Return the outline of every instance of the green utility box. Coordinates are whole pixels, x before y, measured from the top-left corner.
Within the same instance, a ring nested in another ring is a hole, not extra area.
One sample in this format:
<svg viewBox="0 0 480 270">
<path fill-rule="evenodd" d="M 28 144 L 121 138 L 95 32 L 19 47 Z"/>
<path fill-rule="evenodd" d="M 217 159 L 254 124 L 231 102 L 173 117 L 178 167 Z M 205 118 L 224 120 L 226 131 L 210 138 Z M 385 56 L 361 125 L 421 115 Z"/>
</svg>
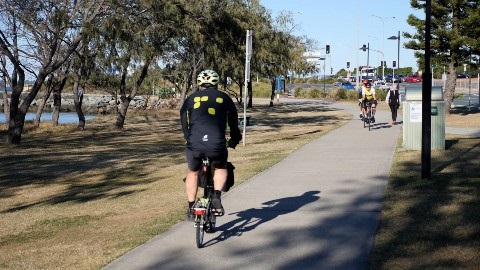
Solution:
<svg viewBox="0 0 480 270">
<path fill-rule="evenodd" d="M 407 150 L 421 150 L 422 146 L 422 86 L 407 86 L 405 92 L 405 100 L 403 103 L 403 148 Z M 443 88 L 439 86 L 437 87 L 432 87 L 431 98 L 431 150 L 445 150 L 445 103 L 443 99 Z"/>
</svg>

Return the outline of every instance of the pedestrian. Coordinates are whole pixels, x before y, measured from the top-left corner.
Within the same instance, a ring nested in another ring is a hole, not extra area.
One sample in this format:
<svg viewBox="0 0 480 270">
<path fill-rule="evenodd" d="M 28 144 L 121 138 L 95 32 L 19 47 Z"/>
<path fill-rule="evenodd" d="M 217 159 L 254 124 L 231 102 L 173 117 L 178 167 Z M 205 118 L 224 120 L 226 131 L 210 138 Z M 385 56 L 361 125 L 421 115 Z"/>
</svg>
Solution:
<svg viewBox="0 0 480 270">
<path fill-rule="evenodd" d="M 388 91 L 386 98 L 386 102 L 389 106 L 391 111 L 392 121 L 392 125 L 396 125 L 397 123 L 396 118 L 397 120 L 397 113 L 400 106 L 401 96 L 400 92 L 398 90 L 397 84 L 393 84 L 391 88 Z"/>
</svg>

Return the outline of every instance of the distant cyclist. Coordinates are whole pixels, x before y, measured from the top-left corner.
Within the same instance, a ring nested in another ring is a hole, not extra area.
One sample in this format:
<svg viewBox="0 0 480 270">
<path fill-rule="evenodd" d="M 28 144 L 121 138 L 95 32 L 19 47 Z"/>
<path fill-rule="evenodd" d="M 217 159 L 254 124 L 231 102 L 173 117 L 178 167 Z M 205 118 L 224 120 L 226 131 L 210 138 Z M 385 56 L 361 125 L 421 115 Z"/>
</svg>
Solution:
<svg viewBox="0 0 480 270">
<path fill-rule="evenodd" d="M 370 81 L 367 79 L 363 79 L 362 81 L 362 85 L 358 90 L 359 105 L 360 113 L 359 115 L 360 119 L 363 119 L 363 94 L 362 94 L 365 88 L 365 84 Z"/>
<path fill-rule="evenodd" d="M 362 91 L 363 109 L 366 116 L 367 114 L 367 103 L 371 101 L 372 106 L 371 119 L 367 119 L 369 120 L 373 123 L 375 122 L 375 118 L 374 118 L 376 110 L 376 105 L 377 103 L 375 94 L 375 90 L 372 86 L 370 82 L 368 82 L 364 84 L 365 88 Z"/>
<path fill-rule="evenodd" d="M 202 157 L 209 156 L 211 163 L 215 169 L 213 178 L 214 184 L 214 195 L 211 203 L 214 214 L 220 216 L 224 214 L 224 210 L 221 201 L 221 191 L 227 179 L 227 168 L 226 170 L 228 156 L 226 134 L 226 127 L 228 123 L 230 131 L 230 146 L 235 147 L 242 139 L 242 135 L 238 127 L 238 115 L 236 107 L 231 98 L 225 93 L 218 90 L 219 75 L 212 70 L 205 70 L 200 72 L 197 78 L 197 83 L 199 90 L 190 95 L 184 102 L 180 110 L 182 128 L 186 144 L 186 157 L 188 169 L 185 181 L 185 188 L 188 202 L 187 219 L 190 220 L 193 218 L 192 209 L 197 196 L 198 182 L 198 172 L 202 165 Z"/>
</svg>

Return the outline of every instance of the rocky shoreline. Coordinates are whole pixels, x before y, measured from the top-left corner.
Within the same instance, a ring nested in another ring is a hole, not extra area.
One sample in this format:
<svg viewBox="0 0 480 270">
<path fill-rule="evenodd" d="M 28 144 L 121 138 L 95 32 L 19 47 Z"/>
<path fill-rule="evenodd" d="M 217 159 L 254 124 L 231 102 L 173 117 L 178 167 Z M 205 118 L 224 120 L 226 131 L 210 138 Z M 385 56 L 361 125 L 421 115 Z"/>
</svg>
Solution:
<svg viewBox="0 0 480 270">
<path fill-rule="evenodd" d="M 115 113 L 115 106 L 118 105 L 119 97 L 116 105 L 115 97 L 111 95 L 93 94 L 83 94 L 82 111 L 87 114 L 104 114 Z M 130 103 L 129 110 L 139 110 L 152 109 L 167 108 L 172 109 L 177 107 L 179 100 L 177 99 L 161 99 L 156 96 L 136 96 Z M 68 112 L 74 112 L 75 110 L 73 94 L 62 94 L 61 101 L 61 111 Z M 36 112 L 41 101 L 41 98 L 36 98 L 31 105 L 29 111 Z M 52 111 L 53 103 L 53 99 L 49 98 L 45 105 L 44 111 L 48 112 Z M 2 111 L 4 102 L 3 98 L 0 98 L 0 107 Z"/>
</svg>

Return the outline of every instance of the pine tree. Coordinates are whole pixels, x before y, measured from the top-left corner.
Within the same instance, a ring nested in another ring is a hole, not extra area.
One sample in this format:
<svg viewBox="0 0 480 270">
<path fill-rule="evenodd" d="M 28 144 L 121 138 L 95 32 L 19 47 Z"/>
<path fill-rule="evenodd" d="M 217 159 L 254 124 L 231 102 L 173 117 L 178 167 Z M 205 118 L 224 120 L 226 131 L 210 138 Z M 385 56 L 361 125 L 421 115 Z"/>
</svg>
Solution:
<svg viewBox="0 0 480 270">
<path fill-rule="evenodd" d="M 447 109 L 451 106 L 455 92 L 457 73 L 457 68 L 464 63 L 470 64 L 473 55 L 478 55 L 480 51 L 480 41 L 478 38 L 480 27 L 478 23 L 480 16 L 480 11 L 478 1 L 454 0 L 434 0 L 431 4 L 431 63 L 435 63 L 447 66 L 447 77 L 444 91 L 445 95 L 444 98 Z M 417 33 L 403 33 L 404 37 L 411 40 L 404 44 L 406 48 L 416 50 L 415 55 L 420 67 L 424 67 L 425 29 L 425 20 L 410 14 L 407 20 L 408 24 L 416 28 Z M 425 10 L 425 1 L 415 0 L 409 2 L 414 9 L 421 9 Z M 450 110 L 446 110 L 448 114 Z"/>
</svg>

